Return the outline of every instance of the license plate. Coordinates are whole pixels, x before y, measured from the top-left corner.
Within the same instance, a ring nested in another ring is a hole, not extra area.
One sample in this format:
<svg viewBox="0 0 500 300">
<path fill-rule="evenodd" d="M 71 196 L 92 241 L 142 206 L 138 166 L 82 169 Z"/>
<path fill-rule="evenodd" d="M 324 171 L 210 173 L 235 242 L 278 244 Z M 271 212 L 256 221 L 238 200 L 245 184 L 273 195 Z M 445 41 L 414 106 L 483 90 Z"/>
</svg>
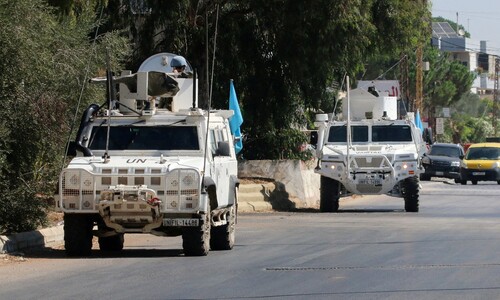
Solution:
<svg viewBox="0 0 500 300">
<path fill-rule="evenodd" d="M 179 226 L 194 227 L 199 225 L 199 219 L 163 219 L 163 225 L 166 226 Z"/>
<path fill-rule="evenodd" d="M 380 185 L 382 184 L 380 179 L 360 179 L 359 182 L 359 184 L 376 185 Z"/>
<path fill-rule="evenodd" d="M 472 172 L 472 175 L 477 176 L 484 176 L 485 174 L 485 172 Z"/>
<path fill-rule="evenodd" d="M 436 171 L 436 176 L 440 176 L 444 175 L 444 172 L 438 171 Z"/>
</svg>

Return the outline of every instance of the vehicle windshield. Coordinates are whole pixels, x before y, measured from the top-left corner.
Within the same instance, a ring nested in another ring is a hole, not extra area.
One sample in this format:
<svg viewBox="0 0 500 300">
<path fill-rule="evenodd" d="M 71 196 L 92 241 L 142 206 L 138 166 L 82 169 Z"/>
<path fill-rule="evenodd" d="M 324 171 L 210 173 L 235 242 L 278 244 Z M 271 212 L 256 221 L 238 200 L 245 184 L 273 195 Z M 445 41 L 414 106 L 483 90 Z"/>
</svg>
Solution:
<svg viewBox="0 0 500 300">
<path fill-rule="evenodd" d="M 405 126 L 389 125 L 377 125 L 372 127 L 372 142 L 411 142 L 412 140 L 411 130 L 410 126 L 404 125 Z M 344 126 L 332 126 L 329 131 L 328 142 L 335 143 L 345 143 L 347 140 L 347 126 L 343 125 Z M 352 142 L 368 142 L 368 126 L 351 126 Z"/>
<path fill-rule="evenodd" d="M 438 146 L 432 146 L 430 151 L 429 154 L 429 155 L 440 156 L 455 157 L 459 157 L 461 153 L 460 152 L 459 148 L 454 147 Z"/>
<path fill-rule="evenodd" d="M 110 129 L 108 150 L 200 150 L 197 131 L 197 127 L 193 126 L 135 126 L 128 125 L 124 126 L 111 126 Z M 89 148 L 93 150 L 105 150 L 106 146 L 107 130 L 107 126 L 97 126 L 93 128 L 89 144 Z"/>
<path fill-rule="evenodd" d="M 347 139 L 347 126 L 331 126 L 329 133 L 328 142 L 336 143 L 341 142 L 346 143 Z M 368 142 L 368 126 L 351 126 L 351 130 L 352 142 Z"/>
<path fill-rule="evenodd" d="M 490 147 L 480 147 L 478 148 L 469 148 L 466 157 L 466 159 L 471 160 L 496 160 L 500 159 L 500 148 Z"/>
<path fill-rule="evenodd" d="M 390 125 L 377 125 L 372 127 L 372 142 L 411 142 L 412 140 L 411 130 L 410 126 L 406 125 L 402 126 Z"/>
</svg>

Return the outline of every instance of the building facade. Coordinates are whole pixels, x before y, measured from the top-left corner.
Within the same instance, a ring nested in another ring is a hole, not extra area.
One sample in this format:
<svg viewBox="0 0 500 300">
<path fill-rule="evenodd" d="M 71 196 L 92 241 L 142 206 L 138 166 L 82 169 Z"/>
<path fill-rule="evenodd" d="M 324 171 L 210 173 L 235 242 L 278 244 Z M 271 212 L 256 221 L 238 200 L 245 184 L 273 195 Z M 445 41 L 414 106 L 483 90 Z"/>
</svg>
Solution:
<svg viewBox="0 0 500 300">
<path fill-rule="evenodd" d="M 486 41 L 478 41 L 465 37 L 462 30 L 457 31 L 451 27 L 449 23 L 445 22 L 432 22 L 433 31 L 432 36 L 432 45 L 441 51 L 450 53 L 450 59 L 461 62 L 465 66 L 472 72 L 476 73 L 477 76 L 472 85 L 471 92 L 481 95 L 492 95 L 494 87 L 495 61 L 497 56 L 488 53 Z"/>
</svg>

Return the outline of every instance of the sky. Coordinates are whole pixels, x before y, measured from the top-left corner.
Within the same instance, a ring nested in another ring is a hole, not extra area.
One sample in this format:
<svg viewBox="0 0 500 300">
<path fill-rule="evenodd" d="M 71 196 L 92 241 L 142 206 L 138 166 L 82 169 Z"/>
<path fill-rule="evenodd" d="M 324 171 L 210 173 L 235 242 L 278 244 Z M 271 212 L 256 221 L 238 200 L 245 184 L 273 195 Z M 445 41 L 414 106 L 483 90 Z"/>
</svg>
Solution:
<svg viewBox="0 0 500 300">
<path fill-rule="evenodd" d="M 469 32 L 472 40 L 471 47 L 479 50 L 479 41 L 487 41 L 487 53 L 500 55 L 500 0 L 430 0 L 432 7 L 432 17 L 442 17 L 457 22 L 457 12 L 458 14 L 458 24 L 464 26 L 465 30 Z"/>
</svg>

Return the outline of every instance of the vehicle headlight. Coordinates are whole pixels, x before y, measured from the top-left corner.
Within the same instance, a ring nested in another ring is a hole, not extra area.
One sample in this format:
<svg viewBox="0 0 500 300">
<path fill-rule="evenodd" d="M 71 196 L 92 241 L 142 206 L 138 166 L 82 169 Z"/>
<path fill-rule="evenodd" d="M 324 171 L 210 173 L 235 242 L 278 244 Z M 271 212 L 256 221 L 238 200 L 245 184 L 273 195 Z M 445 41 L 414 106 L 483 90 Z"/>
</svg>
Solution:
<svg viewBox="0 0 500 300">
<path fill-rule="evenodd" d="M 405 161 L 403 162 L 399 162 L 394 165 L 395 170 L 399 173 L 400 172 L 403 174 L 407 173 L 411 175 L 411 174 L 415 174 L 414 173 L 417 168 L 417 162 L 413 161 Z"/>
<path fill-rule="evenodd" d="M 63 176 L 63 189 L 76 189 L 89 190 L 93 190 L 94 181 L 92 176 L 93 175 L 85 171 L 79 170 L 65 170 Z"/>
<path fill-rule="evenodd" d="M 460 161 L 452 161 L 451 164 L 452 167 L 459 167 L 460 165 Z"/>
<path fill-rule="evenodd" d="M 430 158 L 426 156 L 427 157 L 423 157 L 422 159 L 422 163 L 426 164 L 430 164 L 431 162 Z"/>
<path fill-rule="evenodd" d="M 200 206 L 200 196 L 199 192 L 200 186 L 200 176 L 198 172 L 194 170 L 182 169 L 178 169 L 170 172 L 166 178 L 167 186 L 167 190 L 165 198 L 166 209 L 174 209 L 178 210 L 189 209 L 194 209 Z"/>
<path fill-rule="evenodd" d="M 65 171 L 63 177 L 63 188 L 68 189 L 79 189 L 80 187 L 80 172 L 78 171 Z"/>
<path fill-rule="evenodd" d="M 500 168 L 500 162 L 496 161 L 498 162 L 495 162 L 492 166 L 493 169 L 498 168 Z"/>
<path fill-rule="evenodd" d="M 329 166 L 330 169 L 334 171 L 341 172 L 342 172 L 343 168 L 341 164 L 333 164 Z"/>
<path fill-rule="evenodd" d="M 195 175 L 198 175 L 195 173 L 185 173 L 181 180 L 184 188 L 197 188 L 198 183 L 195 179 Z"/>
</svg>

